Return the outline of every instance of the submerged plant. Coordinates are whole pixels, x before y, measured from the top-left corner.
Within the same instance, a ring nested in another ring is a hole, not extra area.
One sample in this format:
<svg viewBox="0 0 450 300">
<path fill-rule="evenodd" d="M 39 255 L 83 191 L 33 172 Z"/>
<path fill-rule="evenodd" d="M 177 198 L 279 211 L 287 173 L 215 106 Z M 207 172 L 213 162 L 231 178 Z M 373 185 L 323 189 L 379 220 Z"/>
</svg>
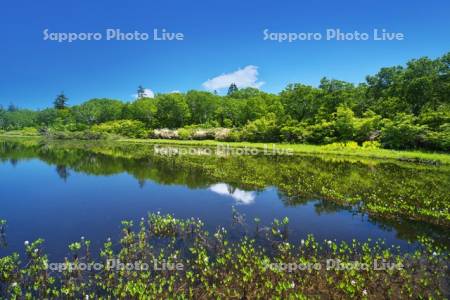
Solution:
<svg viewBox="0 0 450 300">
<path fill-rule="evenodd" d="M 6 237 L 6 227 L 7 221 L 2 219 L 0 219 L 0 248 L 5 247 L 7 246 Z"/>
</svg>

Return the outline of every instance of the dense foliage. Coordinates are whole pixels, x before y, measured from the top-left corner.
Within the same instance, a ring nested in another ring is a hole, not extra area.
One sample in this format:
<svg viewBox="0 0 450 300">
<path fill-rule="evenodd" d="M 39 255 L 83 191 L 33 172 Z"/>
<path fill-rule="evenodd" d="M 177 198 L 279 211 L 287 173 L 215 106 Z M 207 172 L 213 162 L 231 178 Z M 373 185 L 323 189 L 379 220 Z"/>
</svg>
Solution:
<svg viewBox="0 0 450 300">
<path fill-rule="evenodd" d="M 215 128 L 219 131 L 224 128 L 232 129 L 211 138 L 233 141 L 268 141 L 319 144 L 347 141 L 355 141 L 361 144 L 366 141 L 379 141 L 383 147 L 397 149 L 424 149 L 446 151 L 450 150 L 450 52 L 435 60 L 425 57 L 409 61 L 405 67 L 401 66 L 382 68 L 376 75 L 366 77 L 366 82 L 358 85 L 333 79 L 323 78 L 317 88 L 300 84 L 290 84 L 278 95 L 270 94 L 251 88 L 239 89 L 233 84 L 225 97 L 202 91 L 189 91 L 185 93 L 160 94 L 153 98 L 140 97 L 135 101 L 128 103 L 110 99 L 92 99 L 80 105 L 67 107 L 67 97 L 62 93 L 55 101 L 55 107 L 39 111 L 19 109 L 12 105 L 7 109 L 0 109 L 0 130 L 15 130 L 31 127 L 37 128 L 42 134 L 54 131 L 75 132 L 90 130 L 93 125 L 99 131 L 140 138 L 153 137 L 152 130 L 161 129 L 197 128 L 201 130 Z M 174 131 L 167 134 L 172 138 L 196 139 L 195 131 Z M 106 126 L 96 126 L 107 121 Z"/>
</svg>

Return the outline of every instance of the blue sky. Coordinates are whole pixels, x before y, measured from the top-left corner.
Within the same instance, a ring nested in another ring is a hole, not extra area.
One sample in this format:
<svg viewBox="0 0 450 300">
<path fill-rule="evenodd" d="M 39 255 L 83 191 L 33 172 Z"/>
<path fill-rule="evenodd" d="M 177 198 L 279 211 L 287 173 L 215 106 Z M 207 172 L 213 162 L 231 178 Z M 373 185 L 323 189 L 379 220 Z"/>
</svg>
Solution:
<svg viewBox="0 0 450 300">
<path fill-rule="evenodd" d="M 131 101 L 139 84 L 156 93 L 215 87 L 228 80 L 240 80 L 241 85 L 257 86 L 268 92 L 279 92 L 289 83 L 299 82 L 316 85 L 323 76 L 361 83 L 367 74 L 374 74 L 380 67 L 403 64 L 409 59 L 422 56 L 437 57 L 450 50 L 450 4 L 449 0 L 415 1 L 385 1 L 315 1 L 213 1 L 161 0 L 106 1 L 79 0 L 75 1 L 33 0 L 5 0 L 0 2 L 0 103 L 4 106 L 13 103 L 21 107 L 38 108 L 49 106 L 60 91 L 65 92 L 73 105 L 92 98 L 105 97 Z M 263 30 L 268 28 L 270 32 L 324 32 L 329 28 L 339 28 L 345 32 L 370 32 L 376 28 L 405 34 L 404 41 L 300 41 L 289 43 L 263 40 Z M 60 43 L 43 39 L 44 28 L 54 32 L 104 32 L 109 28 L 117 28 L 124 32 L 140 31 L 150 33 L 150 41 L 80 41 Z M 184 33 L 184 41 L 152 41 L 153 28 Z M 205 83 L 223 74 L 227 75 Z"/>
</svg>

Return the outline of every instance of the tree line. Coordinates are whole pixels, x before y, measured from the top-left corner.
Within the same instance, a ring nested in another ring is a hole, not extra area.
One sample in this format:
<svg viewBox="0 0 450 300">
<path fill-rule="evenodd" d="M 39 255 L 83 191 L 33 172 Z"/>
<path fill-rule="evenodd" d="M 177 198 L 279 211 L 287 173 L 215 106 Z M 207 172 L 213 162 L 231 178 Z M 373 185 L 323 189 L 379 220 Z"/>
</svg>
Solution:
<svg viewBox="0 0 450 300">
<path fill-rule="evenodd" d="M 163 128 L 174 129 L 185 128 L 231 128 L 228 140 L 238 140 L 324 144 L 351 141 L 362 143 L 366 141 L 379 141 L 384 148 L 403 149 L 413 149 L 417 148 L 446 151 L 450 150 L 450 52 L 434 60 L 426 57 L 411 60 L 404 66 L 384 67 L 374 75 L 367 76 L 365 82 L 356 84 L 334 79 L 323 78 L 318 87 L 301 84 L 291 84 L 278 94 L 267 93 L 253 88 L 238 89 L 235 84 L 231 85 L 226 96 L 221 96 L 211 92 L 193 90 L 183 93 L 158 94 L 153 98 L 147 98 L 143 87 L 139 87 L 137 100 L 127 103 L 113 99 L 92 99 L 78 105 L 68 106 L 68 99 L 62 92 L 55 100 L 52 108 L 37 111 L 18 108 L 12 105 L 5 109 L 0 107 L 0 128 L 7 131 L 28 128 L 35 128 L 42 132 L 50 130 L 73 132 L 102 128 L 107 131 L 119 128 L 120 134 L 133 136 L 132 131 L 140 131 L 139 137 L 144 137 L 154 129 Z"/>
</svg>

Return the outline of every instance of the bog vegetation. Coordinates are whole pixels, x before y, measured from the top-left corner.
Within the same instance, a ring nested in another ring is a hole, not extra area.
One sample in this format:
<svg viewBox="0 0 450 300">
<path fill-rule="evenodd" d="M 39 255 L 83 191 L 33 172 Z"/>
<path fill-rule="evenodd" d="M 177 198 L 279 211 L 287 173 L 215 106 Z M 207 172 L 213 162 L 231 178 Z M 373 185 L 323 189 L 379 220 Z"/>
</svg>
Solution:
<svg viewBox="0 0 450 300">
<path fill-rule="evenodd" d="M 253 233 L 238 239 L 230 239 L 230 233 L 221 227 L 215 232 L 204 231 L 202 221 L 197 219 L 180 220 L 172 216 L 156 213 L 140 220 L 135 227 L 132 221 L 122 221 L 122 236 L 118 242 L 108 239 L 98 255 L 91 250 L 91 242 L 83 237 L 69 245 L 67 259 L 56 268 L 51 268 L 52 264 L 43 249 L 43 239 L 32 242 L 25 241 L 25 257 L 14 254 L 0 258 L 0 296 L 10 299 L 24 298 L 29 299 L 35 298 L 108 299 L 112 298 L 131 299 L 321 299 L 401 299 L 405 298 L 432 299 L 445 299 L 447 289 L 448 251 L 433 245 L 431 240 L 423 238 L 421 247 L 412 253 L 402 253 L 398 248 L 388 247 L 381 241 L 351 242 L 317 241 L 311 234 L 297 243 L 287 242 L 289 219 L 275 220 L 270 227 L 261 227 L 255 218 Z M 233 210 L 232 217 L 236 227 L 243 226 L 239 212 Z M 2 222 L 0 228 L 4 228 L 7 222 Z M 335 262 L 334 266 L 326 262 L 331 260 Z"/>
<path fill-rule="evenodd" d="M 382 68 L 377 74 L 367 77 L 365 82 L 357 85 L 339 80 L 323 78 L 317 88 L 301 84 L 290 84 L 277 95 L 250 88 L 238 89 L 235 85 L 231 86 L 227 95 L 221 97 L 215 93 L 193 90 L 183 93 L 158 94 L 153 98 L 146 98 L 141 86 L 138 91 L 138 100 L 127 103 L 112 99 L 93 99 L 79 105 L 68 106 L 68 99 L 63 93 L 54 100 L 54 107 L 37 111 L 20 109 L 13 105 L 0 110 L 0 130 L 23 135 L 42 135 L 60 139 L 97 139 L 109 136 L 123 136 L 133 138 L 200 139 L 214 139 L 223 141 L 280 142 L 318 144 L 354 141 L 361 144 L 370 140 L 385 148 L 398 149 L 426 149 L 436 151 L 448 151 L 450 147 L 450 52 L 434 60 L 425 57 L 409 61 L 407 65 Z"/>
</svg>

